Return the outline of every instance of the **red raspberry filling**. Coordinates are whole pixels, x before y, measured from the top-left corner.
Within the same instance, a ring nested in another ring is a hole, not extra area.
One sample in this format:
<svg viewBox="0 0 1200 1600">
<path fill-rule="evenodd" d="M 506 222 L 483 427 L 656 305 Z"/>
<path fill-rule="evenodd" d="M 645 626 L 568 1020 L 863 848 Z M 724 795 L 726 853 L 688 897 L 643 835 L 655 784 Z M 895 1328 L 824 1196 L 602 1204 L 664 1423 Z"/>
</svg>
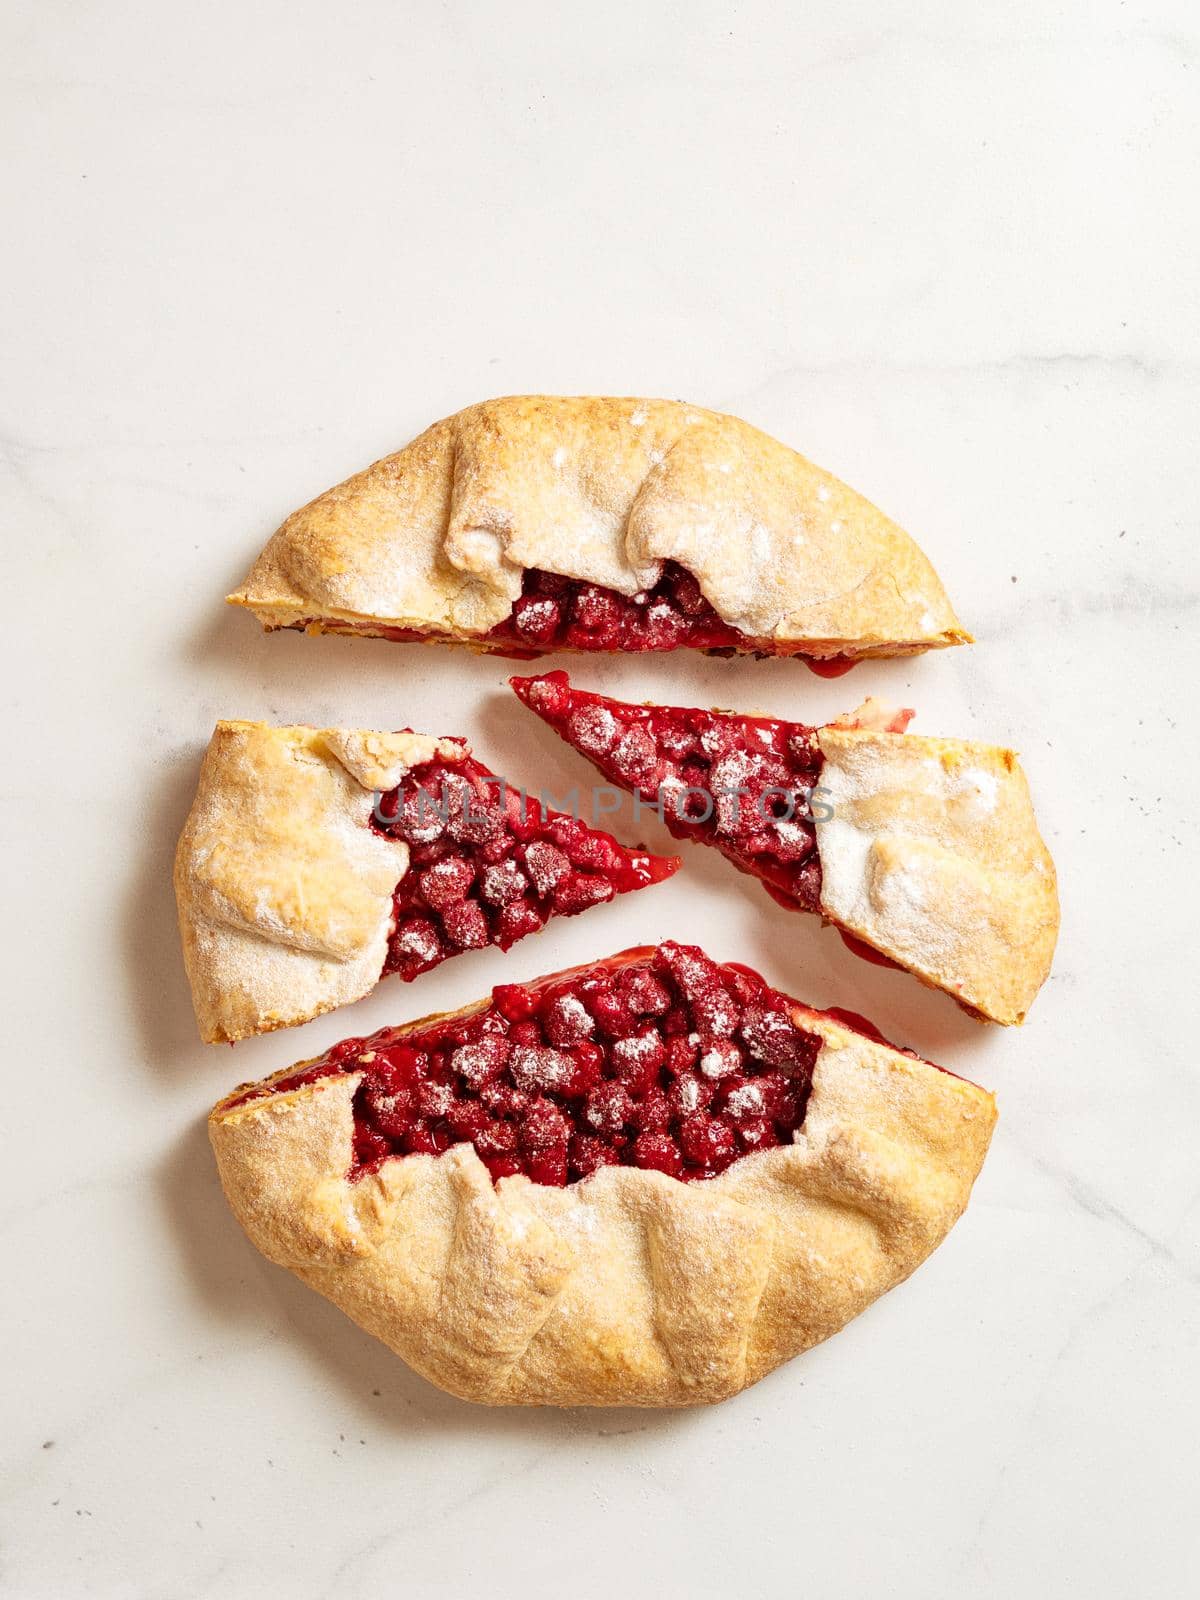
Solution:
<svg viewBox="0 0 1200 1600">
<path fill-rule="evenodd" d="M 669 651 L 681 648 L 700 649 L 716 655 L 789 653 L 765 645 L 721 621 L 693 575 L 677 563 L 667 561 L 655 586 L 632 597 L 611 589 L 537 569 L 525 569 L 522 595 L 515 603 L 510 618 L 492 630 L 487 640 L 532 655 L 563 649 L 634 652 Z M 839 657 L 807 663 L 824 676 L 838 676 L 855 664 L 852 659 Z"/>
<path fill-rule="evenodd" d="M 653 1169 L 685 1181 L 714 1177 L 745 1154 L 789 1143 L 803 1122 L 820 1040 L 792 1022 L 790 1001 L 746 967 L 716 964 L 696 947 L 668 944 L 528 985 L 497 985 L 490 1003 L 472 1014 L 344 1042 L 303 1071 L 249 1091 L 246 1098 L 285 1090 L 340 1072 L 362 1073 L 355 1097 L 354 1176 L 392 1155 L 442 1152 L 457 1143 L 471 1142 L 495 1180 L 521 1173 L 538 1183 L 561 1186 L 613 1164 Z"/>
<path fill-rule="evenodd" d="M 525 935 L 538 932 L 552 915 L 574 915 L 621 894 L 662 881 L 679 868 L 679 859 L 626 848 L 610 836 L 568 815 L 549 810 L 523 792 L 508 789 L 483 765 L 470 758 L 460 762 L 431 761 L 407 776 L 399 788 L 382 797 L 375 811 L 374 827 L 409 844 L 411 865 L 394 893 L 395 921 L 384 972 L 397 972 L 407 981 L 461 951 L 495 945 L 506 950 Z"/>
<path fill-rule="evenodd" d="M 632 598 L 602 586 L 535 569 L 525 569 L 522 596 L 515 602 L 511 617 L 493 629 L 488 638 L 542 652 L 557 649 L 646 652 L 690 648 L 733 652 L 753 650 L 753 641 L 721 621 L 690 572 L 668 561 L 656 585 Z"/>
<path fill-rule="evenodd" d="M 756 640 L 723 622 L 703 594 L 695 577 L 677 563 L 666 561 L 657 584 L 632 597 L 606 587 L 538 569 L 524 569 L 522 595 L 515 601 L 511 614 L 482 638 L 482 646 L 490 652 L 527 660 L 557 650 L 660 652 L 689 647 L 724 657 L 745 652 L 763 657 L 785 654 L 804 660 L 813 672 L 824 677 L 839 677 L 856 664 L 855 657 L 839 656 L 814 658 L 769 640 Z M 427 642 L 431 635 L 419 630 L 330 619 L 305 619 L 289 626 L 302 630 L 314 625 L 329 632 L 364 633 L 398 642 Z"/>
<path fill-rule="evenodd" d="M 715 845 L 742 870 L 760 879 L 786 906 L 815 911 L 820 905 L 821 871 L 808 795 L 819 782 L 822 759 L 813 728 L 798 723 L 690 708 L 634 705 L 572 688 L 565 672 L 554 672 L 538 677 L 509 679 L 518 696 L 613 782 L 660 806 L 664 823 L 675 837 Z"/>
</svg>

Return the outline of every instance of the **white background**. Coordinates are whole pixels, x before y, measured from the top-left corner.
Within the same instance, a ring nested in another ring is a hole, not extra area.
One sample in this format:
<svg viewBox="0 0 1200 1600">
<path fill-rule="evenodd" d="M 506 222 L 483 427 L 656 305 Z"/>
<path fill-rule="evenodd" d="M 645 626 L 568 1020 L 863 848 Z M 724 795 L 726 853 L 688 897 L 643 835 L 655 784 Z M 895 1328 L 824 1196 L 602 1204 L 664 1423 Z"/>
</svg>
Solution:
<svg viewBox="0 0 1200 1600">
<path fill-rule="evenodd" d="M 1200 26 L 1190 1 L 798 4 L 151 4 L 5 0 L 0 31 L 4 777 L 3 1414 L 3 1596 L 855 1596 L 1180 1596 L 1197 1588 L 1200 1107 L 1195 1032 L 1198 217 Z M 742 705 L 819 721 L 872 691 L 919 704 L 917 729 L 1011 741 L 1022 751 L 1061 881 L 1065 919 L 1055 973 L 1022 1031 L 986 1030 L 907 978 L 859 963 L 816 920 L 787 915 L 707 851 L 669 886 L 556 926 L 510 954 L 472 956 L 303 1029 L 222 1051 L 197 1044 L 175 931 L 169 860 L 213 721 L 221 714 L 471 735 L 485 761 L 562 789 L 586 770 L 502 690 L 505 664 L 437 650 L 265 635 L 220 603 L 285 512 L 467 402 L 522 390 L 680 396 L 747 417 L 847 478 L 911 530 L 936 563 L 978 646 L 820 682 L 797 664 L 675 659 L 577 662 L 579 681 L 635 696 Z M 221 1200 L 203 1129 L 206 1108 L 228 1089 L 335 1040 L 629 943 L 683 933 L 811 1000 L 865 1010 L 896 1037 L 998 1090 L 1002 1123 L 969 1214 L 919 1275 L 834 1340 L 723 1407 L 687 1414 L 486 1412 L 441 1396 L 246 1243 Z"/>
</svg>

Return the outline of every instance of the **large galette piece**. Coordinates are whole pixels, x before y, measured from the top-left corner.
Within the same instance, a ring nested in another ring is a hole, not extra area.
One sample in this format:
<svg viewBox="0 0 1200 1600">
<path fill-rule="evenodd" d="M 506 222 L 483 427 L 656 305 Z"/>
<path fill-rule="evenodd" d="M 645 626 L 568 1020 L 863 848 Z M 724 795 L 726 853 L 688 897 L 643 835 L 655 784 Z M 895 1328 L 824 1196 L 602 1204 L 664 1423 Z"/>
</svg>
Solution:
<svg viewBox="0 0 1200 1600">
<path fill-rule="evenodd" d="M 223 721 L 213 735 L 176 855 L 175 883 L 185 958 L 201 1035 L 207 1041 L 228 1041 L 297 1024 L 365 995 L 388 972 L 410 980 L 451 956 L 492 945 L 505 949 L 559 915 L 572 915 L 662 880 L 677 869 L 678 859 L 625 848 L 609 835 L 507 786 L 473 757 L 465 740 L 424 735 Z"/>
<path fill-rule="evenodd" d="M 910 712 L 888 713 L 872 701 L 840 722 L 818 728 L 780 719 L 683 707 L 637 705 L 574 689 L 563 672 L 510 680 L 518 696 L 611 781 L 656 807 L 673 836 L 715 846 L 786 907 L 817 912 L 840 929 L 854 948 L 900 965 L 982 1017 L 1005 1024 L 1020 1023 L 1048 974 L 1060 924 L 1055 869 L 1037 828 L 1026 778 L 1012 750 L 973 742 L 906 734 Z"/>
<path fill-rule="evenodd" d="M 783 444 L 740 420 L 675 401 L 535 396 L 486 400 L 437 423 L 410 444 L 318 497 L 284 521 L 230 601 L 253 611 L 266 627 L 365 634 L 401 640 L 465 642 L 483 649 L 533 656 L 551 650 L 658 651 L 682 648 L 804 656 L 830 666 L 868 656 L 906 654 L 967 641 L 934 569 L 910 537 L 864 498 Z"/>
<path fill-rule="evenodd" d="M 990 1094 L 843 1019 L 788 998 L 744 966 L 716 963 L 697 948 L 667 942 L 527 984 L 500 986 L 478 1005 L 356 1039 L 225 1099 L 210 1114 L 210 1133 L 227 1199 L 254 1245 L 330 1299 L 433 1383 L 471 1400 L 502 1404 L 678 1406 L 723 1400 L 836 1331 L 923 1262 L 964 1210 L 990 1140 L 996 1112 Z"/>
</svg>

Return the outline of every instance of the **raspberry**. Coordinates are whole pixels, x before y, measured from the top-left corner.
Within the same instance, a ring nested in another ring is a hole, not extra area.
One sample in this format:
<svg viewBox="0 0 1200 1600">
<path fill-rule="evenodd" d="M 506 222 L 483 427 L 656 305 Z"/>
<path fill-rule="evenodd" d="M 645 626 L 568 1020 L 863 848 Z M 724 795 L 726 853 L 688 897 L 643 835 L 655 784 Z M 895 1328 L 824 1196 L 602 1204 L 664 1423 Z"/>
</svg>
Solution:
<svg viewBox="0 0 1200 1600">
<path fill-rule="evenodd" d="M 490 941 L 490 932 L 485 914 L 476 902 L 464 901 L 448 907 L 442 912 L 443 925 L 448 936 L 454 944 L 463 949 L 485 947 Z"/>
<path fill-rule="evenodd" d="M 619 996 L 610 988 L 603 988 L 588 996 L 589 1007 L 601 1030 L 611 1036 L 621 1036 L 631 1031 L 635 1024 L 633 1014 L 624 998 Z"/>
<path fill-rule="evenodd" d="M 409 916 L 399 924 L 393 938 L 393 948 L 399 958 L 400 969 L 408 975 L 413 975 L 427 966 L 435 964 L 444 958 L 445 948 L 435 926 L 425 917 Z"/>
<path fill-rule="evenodd" d="M 534 1100 L 525 1115 L 520 1132 L 522 1147 L 527 1151 L 555 1148 L 566 1149 L 570 1134 L 570 1127 L 562 1111 L 550 1100 L 543 1097 Z"/>
<path fill-rule="evenodd" d="M 655 742 L 650 733 L 640 726 L 634 725 L 626 730 L 610 753 L 609 760 L 620 776 L 632 787 L 638 787 L 652 780 L 657 774 L 659 766 Z"/>
<path fill-rule="evenodd" d="M 739 1048 L 732 1040 L 724 1039 L 714 1041 L 703 1049 L 699 1062 L 699 1070 L 704 1076 L 714 1079 L 721 1079 L 739 1071 L 742 1064 L 742 1054 Z"/>
<path fill-rule="evenodd" d="M 741 1148 L 746 1151 L 750 1151 L 774 1147 L 780 1142 L 773 1123 L 767 1117 L 756 1117 L 739 1121 L 736 1128 L 736 1137 Z"/>
<path fill-rule="evenodd" d="M 520 1159 L 510 1154 L 486 1156 L 481 1157 L 495 1183 L 504 1178 L 521 1174 L 524 1170 Z"/>
<path fill-rule="evenodd" d="M 669 1135 L 659 1132 L 643 1132 L 635 1139 L 632 1150 L 634 1164 L 640 1168 L 659 1171 L 676 1178 L 682 1170 L 683 1162 L 679 1148 Z"/>
<path fill-rule="evenodd" d="M 555 886 L 552 895 L 552 903 L 555 911 L 565 915 L 573 915 L 583 911 L 594 905 L 606 902 L 614 898 L 615 888 L 610 879 L 572 871 Z"/>
<path fill-rule="evenodd" d="M 596 1044 L 585 1041 L 568 1047 L 566 1052 L 572 1059 L 574 1066 L 571 1076 L 560 1092 L 565 1098 L 577 1099 L 585 1097 L 589 1090 L 601 1080 L 604 1057 L 603 1052 Z"/>
<path fill-rule="evenodd" d="M 526 1167 L 528 1175 L 533 1182 L 548 1186 L 562 1187 L 566 1185 L 568 1180 L 568 1166 L 567 1151 L 565 1146 L 531 1151 L 526 1158 Z"/>
<path fill-rule="evenodd" d="M 530 1096 L 507 1082 L 501 1081 L 486 1085 L 480 1094 L 480 1098 L 485 1107 L 493 1116 L 503 1118 L 518 1118 L 523 1115 L 530 1103 Z"/>
<path fill-rule="evenodd" d="M 601 1167 L 616 1164 L 619 1159 L 617 1151 L 609 1144 L 596 1137 L 577 1133 L 572 1136 L 568 1152 L 570 1168 L 578 1177 L 587 1177 Z"/>
<path fill-rule="evenodd" d="M 479 1101 L 460 1099 L 453 1102 L 446 1115 L 447 1126 L 461 1139 L 475 1141 L 491 1121 L 487 1111 Z"/>
<path fill-rule="evenodd" d="M 480 892 L 483 900 L 492 906 L 503 906 L 522 897 L 529 882 L 518 865 L 510 859 L 485 867 L 481 877 Z"/>
<path fill-rule="evenodd" d="M 634 1093 L 644 1092 L 657 1083 L 658 1072 L 667 1056 L 663 1043 L 656 1029 L 650 1024 L 635 1033 L 614 1041 L 609 1055 L 618 1077 Z"/>
<path fill-rule="evenodd" d="M 422 897 L 430 907 L 442 911 L 464 900 L 475 879 L 475 868 L 463 857 L 449 857 L 430 866 L 418 875 L 418 884 Z"/>
<path fill-rule="evenodd" d="M 703 1113 L 697 1113 L 682 1120 L 679 1129 L 679 1141 L 686 1159 L 692 1164 L 719 1171 L 737 1156 L 737 1148 L 733 1132 L 726 1124 Z"/>
<path fill-rule="evenodd" d="M 513 686 L 540 715 L 552 719 L 565 713 L 569 699 L 568 677 L 562 672 L 553 672 L 541 678 L 527 679 L 513 678 Z"/>
<path fill-rule="evenodd" d="M 771 1116 L 775 1100 L 760 1077 L 742 1075 L 738 1073 L 722 1081 L 717 1101 L 718 1110 L 735 1122 Z"/>
<path fill-rule="evenodd" d="M 602 834 L 585 832 L 571 844 L 568 853 L 571 864 L 585 871 L 602 874 L 611 873 L 620 866 L 621 858 L 620 850 L 611 839 Z"/>
<path fill-rule="evenodd" d="M 512 619 L 517 632 L 532 643 L 548 645 L 555 637 L 562 623 L 562 612 L 557 602 L 550 597 L 526 595 L 518 599 L 513 608 Z"/>
<path fill-rule="evenodd" d="M 518 1147 L 518 1129 L 514 1123 L 501 1121 L 491 1121 L 476 1135 L 475 1144 L 482 1157 L 513 1154 Z"/>
<path fill-rule="evenodd" d="M 401 1139 L 414 1124 L 417 1118 L 416 1091 L 411 1089 L 392 1091 L 382 1085 L 368 1084 L 363 1091 L 363 1106 L 370 1123 L 379 1133 L 390 1139 Z"/>
<path fill-rule="evenodd" d="M 537 840 L 529 844 L 525 852 L 525 868 L 538 895 L 547 896 L 563 876 L 569 871 L 570 863 L 569 857 L 558 847 L 545 840 Z"/>
<path fill-rule="evenodd" d="M 588 1093 L 584 1108 L 584 1120 L 600 1135 L 614 1136 L 622 1132 L 626 1123 L 631 1120 L 633 1108 L 631 1097 L 623 1085 L 609 1081 L 599 1084 Z"/>
<path fill-rule="evenodd" d="M 619 597 L 608 590 L 594 584 L 582 584 L 576 593 L 572 609 L 573 620 L 581 629 L 600 636 L 596 642 L 596 648 L 609 648 L 608 640 L 615 639 L 621 620 L 621 605 Z"/>
<path fill-rule="evenodd" d="M 678 1075 L 689 1072 L 696 1067 L 699 1059 L 699 1046 L 688 1037 L 676 1036 L 669 1039 L 666 1046 L 666 1064 L 668 1072 Z"/>
<path fill-rule="evenodd" d="M 552 1044 L 560 1046 L 576 1043 L 591 1036 L 595 1030 L 595 1022 L 581 1001 L 574 995 L 564 994 L 555 997 L 542 1013 L 542 1020 L 546 1035 Z"/>
<path fill-rule="evenodd" d="M 500 911 L 497 921 L 497 942 L 506 949 L 528 934 L 538 932 L 544 924 L 544 918 L 537 908 L 523 898 L 506 904 Z"/>
<path fill-rule="evenodd" d="M 371 1067 L 371 1077 L 378 1080 L 393 1092 L 406 1088 L 414 1088 L 429 1066 L 429 1057 L 424 1051 L 402 1044 L 396 1044 L 385 1051 L 379 1052 Z"/>
<path fill-rule="evenodd" d="M 507 1040 L 497 1034 L 485 1034 L 474 1040 L 463 1044 L 454 1050 L 450 1058 L 451 1067 L 471 1088 L 478 1090 L 496 1078 L 503 1069 L 510 1052 L 510 1046 Z"/>
<path fill-rule="evenodd" d="M 621 974 L 618 979 L 618 989 L 630 1011 L 636 1016 L 660 1016 L 670 1009 L 672 997 L 653 974 L 646 967 L 634 967 Z"/>
<path fill-rule="evenodd" d="M 653 1087 L 634 1103 L 630 1119 L 632 1126 L 644 1132 L 665 1132 L 669 1127 L 672 1117 L 672 1109 L 666 1093 L 660 1088 Z"/>
<path fill-rule="evenodd" d="M 547 1046 L 516 1045 L 513 1049 L 509 1062 L 509 1069 L 516 1084 L 527 1092 L 541 1091 L 560 1092 L 571 1083 L 575 1069 L 574 1059 L 565 1053 Z"/>
<path fill-rule="evenodd" d="M 421 1116 L 427 1119 L 436 1120 L 446 1117 L 454 1102 L 455 1096 L 451 1084 L 427 1079 L 417 1089 L 417 1106 Z"/>
<path fill-rule="evenodd" d="M 799 1030 L 784 1013 L 755 1006 L 744 1013 L 739 1031 L 748 1048 L 757 1059 L 790 1073 L 809 1069 L 815 1059 L 815 1043 L 812 1037 Z"/>
<path fill-rule="evenodd" d="M 703 1078 L 689 1073 L 681 1076 L 670 1085 L 667 1094 L 674 1116 L 686 1117 L 703 1110 L 711 1103 L 716 1093 L 717 1086 L 714 1080 Z"/>
<path fill-rule="evenodd" d="M 535 1011 L 537 1003 L 535 996 L 526 986 L 517 984 L 502 984 L 494 987 L 492 995 L 493 1004 L 501 1016 L 511 1021 L 528 1017 Z"/>
</svg>

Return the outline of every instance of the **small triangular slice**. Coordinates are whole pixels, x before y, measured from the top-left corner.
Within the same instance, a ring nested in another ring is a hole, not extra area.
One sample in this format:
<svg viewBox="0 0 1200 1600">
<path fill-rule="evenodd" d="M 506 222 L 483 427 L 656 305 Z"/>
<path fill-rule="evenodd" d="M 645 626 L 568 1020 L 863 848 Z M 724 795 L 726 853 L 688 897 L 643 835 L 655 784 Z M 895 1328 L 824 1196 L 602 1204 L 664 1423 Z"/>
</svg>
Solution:
<svg viewBox="0 0 1200 1600">
<path fill-rule="evenodd" d="M 607 834 L 511 789 L 472 756 L 465 741 L 423 735 L 229 721 L 218 723 L 203 764 L 198 790 L 176 852 L 175 881 L 186 964 L 201 1035 L 208 1042 L 224 1042 L 297 1024 L 361 997 L 389 972 L 410 980 L 456 954 L 492 945 L 506 949 L 557 915 L 572 915 L 662 880 L 677 870 L 679 859 L 627 848 Z"/>
<path fill-rule="evenodd" d="M 701 709 L 631 704 L 572 688 L 564 672 L 509 680 L 519 697 L 606 776 L 656 810 L 674 836 L 714 846 L 788 908 L 817 912 L 836 925 L 857 952 L 884 958 L 953 995 L 969 1011 L 1004 1024 L 1021 1022 L 1048 973 L 1060 922 L 1054 867 L 1038 831 L 1026 780 L 1012 750 L 971 742 L 906 734 L 910 712 L 888 713 L 873 701 L 836 723 L 819 728 L 780 719 Z"/>
<path fill-rule="evenodd" d="M 209 1131 L 227 1198 L 253 1244 L 321 1292 L 435 1384 L 471 1400 L 514 1404 L 674 1406 L 723 1400 L 833 1333 L 926 1259 L 964 1210 L 990 1141 L 996 1111 L 989 1093 L 827 1012 L 812 1011 L 742 965 L 717 963 L 698 948 L 665 942 L 526 984 L 497 986 L 488 1001 L 342 1043 L 313 1061 L 230 1095 L 211 1112 Z"/>
<path fill-rule="evenodd" d="M 906 654 L 968 642 L 933 567 L 911 538 L 859 494 L 794 451 L 743 421 L 676 401 L 599 397 L 515 396 L 483 401 L 435 424 L 404 448 L 317 497 L 283 522 L 229 602 L 252 610 L 265 627 L 368 635 L 402 641 L 458 642 L 527 659 L 551 650 L 632 651 L 699 650 L 798 656 L 834 669 L 866 656 Z"/>
</svg>

